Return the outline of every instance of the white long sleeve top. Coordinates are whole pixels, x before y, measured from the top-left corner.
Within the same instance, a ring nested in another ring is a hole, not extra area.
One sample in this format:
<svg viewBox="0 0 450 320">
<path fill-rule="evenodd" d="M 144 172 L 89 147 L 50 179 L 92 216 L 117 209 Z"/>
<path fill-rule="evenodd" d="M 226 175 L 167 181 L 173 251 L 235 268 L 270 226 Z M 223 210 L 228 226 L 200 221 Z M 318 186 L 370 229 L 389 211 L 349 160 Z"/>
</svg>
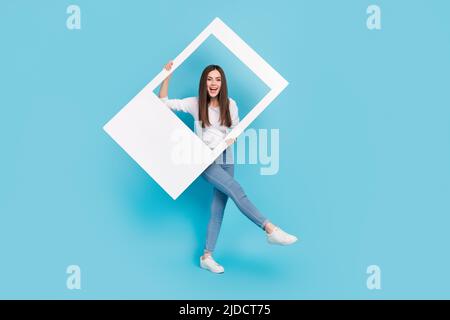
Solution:
<svg viewBox="0 0 450 320">
<path fill-rule="evenodd" d="M 182 99 L 170 99 L 166 97 L 160 100 L 165 103 L 171 110 L 186 112 L 191 114 L 196 124 L 195 127 L 196 133 L 205 143 L 209 147 L 213 149 L 219 144 L 224 142 L 225 137 L 239 122 L 238 108 L 235 101 L 229 97 L 230 104 L 229 102 L 230 115 L 232 123 L 230 128 L 220 124 L 220 108 L 216 107 L 208 106 L 208 115 L 211 126 L 203 128 L 199 125 L 199 110 L 198 97 L 190 97 Z"/>
</svg>

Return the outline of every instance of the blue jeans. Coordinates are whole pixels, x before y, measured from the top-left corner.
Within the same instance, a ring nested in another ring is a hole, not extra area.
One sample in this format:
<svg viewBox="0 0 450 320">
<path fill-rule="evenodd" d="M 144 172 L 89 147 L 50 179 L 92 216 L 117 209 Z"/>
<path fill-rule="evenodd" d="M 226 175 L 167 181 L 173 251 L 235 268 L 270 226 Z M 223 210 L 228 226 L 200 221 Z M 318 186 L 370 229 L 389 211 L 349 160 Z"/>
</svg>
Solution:
<svg viewBox="0 0 450 320">
<path fill-rule="evenodd" d="M 245 215 L 258 226 L 264 229 L 265 225 L 268 221 L 259 211 L 248 198 L 241 186 L 234 178 L 234 166 L 233 161 L 228 160 L 226 155 L 227 150 L 221 155 L 222 161 L 215 161 L 201 174 L 207 181 L 213 185 L 213 196 L 211 206 L 211 213 L 207 231 L 205 250 L 212 252 L 215 247 L 222 223 L 225 208 L 228 198 L 232 199 L 241 212 Z"/>
</svg>

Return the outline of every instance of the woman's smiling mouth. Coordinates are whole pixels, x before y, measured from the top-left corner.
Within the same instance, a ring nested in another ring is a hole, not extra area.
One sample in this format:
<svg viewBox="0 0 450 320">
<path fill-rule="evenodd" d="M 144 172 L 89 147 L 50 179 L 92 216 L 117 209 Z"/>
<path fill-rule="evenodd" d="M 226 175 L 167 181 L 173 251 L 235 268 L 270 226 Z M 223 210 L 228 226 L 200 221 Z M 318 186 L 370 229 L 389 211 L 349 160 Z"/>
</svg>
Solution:
<svg viewBox="0 0 450 320">
<path fill-rule="evenodd" d="M 210 94 L 213 95 L 217 94 L 218 90 L 218 87 L 212 88 L 211 86 L 209 89 Z"/>
</svg>

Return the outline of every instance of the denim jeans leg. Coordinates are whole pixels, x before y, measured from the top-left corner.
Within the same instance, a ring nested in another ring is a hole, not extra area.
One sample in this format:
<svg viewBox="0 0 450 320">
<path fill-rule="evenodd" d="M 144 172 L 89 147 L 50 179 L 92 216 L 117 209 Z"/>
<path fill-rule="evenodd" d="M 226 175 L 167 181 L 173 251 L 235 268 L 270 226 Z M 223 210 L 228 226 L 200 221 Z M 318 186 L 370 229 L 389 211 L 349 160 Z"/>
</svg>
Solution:
<svg viewBox="0 0 450 320">
<path fill-rule="evenodd" d="M 210 217 L 207 229 L 206 241 L 205 250 L 210 252 L 214 251 L 219 234 L 223 219 L 224 212 L 225 208 L 228 198 L 228 196 L 216 188 L 214 186 L 213 191 L 213 196 L 212 200 L 211 205 Z M 232 176 L 234 175 L 234 168 L 232 165 L 228 165 L 224 164 L 226 165 L 221 165 L 226 172 Z"/>
<path fill-rule="evenodd" d="M 242 213 L 246 215 L 253 222 L 263 229 L 268 220 L 264 217 L 249 199 L 244 191 L 237 181 L 228 173 L 224 170 L 222 166 L 214 163 L 203 172 L 202 176 L 216 188 L 225 194 L 233 200 Z"/>
<path fill-rule="evenodd" d="M 213 199 L 211 205 L 210 217 L 207 229 L 206 241 L 205 250 L 211 252 L 215 249 L 215 247 L 220 230 L 222 224 L 225 207 L 226 203 L 228 199 L 228 196 L 215 188 L 214 187 L 213 194 Z"/>
</svg>

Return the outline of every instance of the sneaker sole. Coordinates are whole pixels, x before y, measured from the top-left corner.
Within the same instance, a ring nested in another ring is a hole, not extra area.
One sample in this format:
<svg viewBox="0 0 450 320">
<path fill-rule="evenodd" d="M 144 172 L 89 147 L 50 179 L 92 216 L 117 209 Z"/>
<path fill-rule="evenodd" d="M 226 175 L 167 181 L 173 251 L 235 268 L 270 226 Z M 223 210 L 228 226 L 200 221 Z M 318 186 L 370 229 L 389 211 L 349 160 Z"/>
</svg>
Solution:
<svg viewBox="0 0 450 320">
<path fill-rule="evenodd" d="M 209 271 L 215 274 L 220 274 L 224 273 L 224 271 L 218 272 L 216 272 L 207 267 L 206 267 L 201 264 L 200 263 L 200 267 L 205 270 Z"/>
<path fill-rule="evenodd" d="M 298 238 L 293 241 L 289 243 L 285 243 L 275 242 L 268 240 L 268 243 L 273 245 L 277 245 L 286 246 L 291 245 L 297 242 L 298 242 L 299 239 Z"/>
</svg>

